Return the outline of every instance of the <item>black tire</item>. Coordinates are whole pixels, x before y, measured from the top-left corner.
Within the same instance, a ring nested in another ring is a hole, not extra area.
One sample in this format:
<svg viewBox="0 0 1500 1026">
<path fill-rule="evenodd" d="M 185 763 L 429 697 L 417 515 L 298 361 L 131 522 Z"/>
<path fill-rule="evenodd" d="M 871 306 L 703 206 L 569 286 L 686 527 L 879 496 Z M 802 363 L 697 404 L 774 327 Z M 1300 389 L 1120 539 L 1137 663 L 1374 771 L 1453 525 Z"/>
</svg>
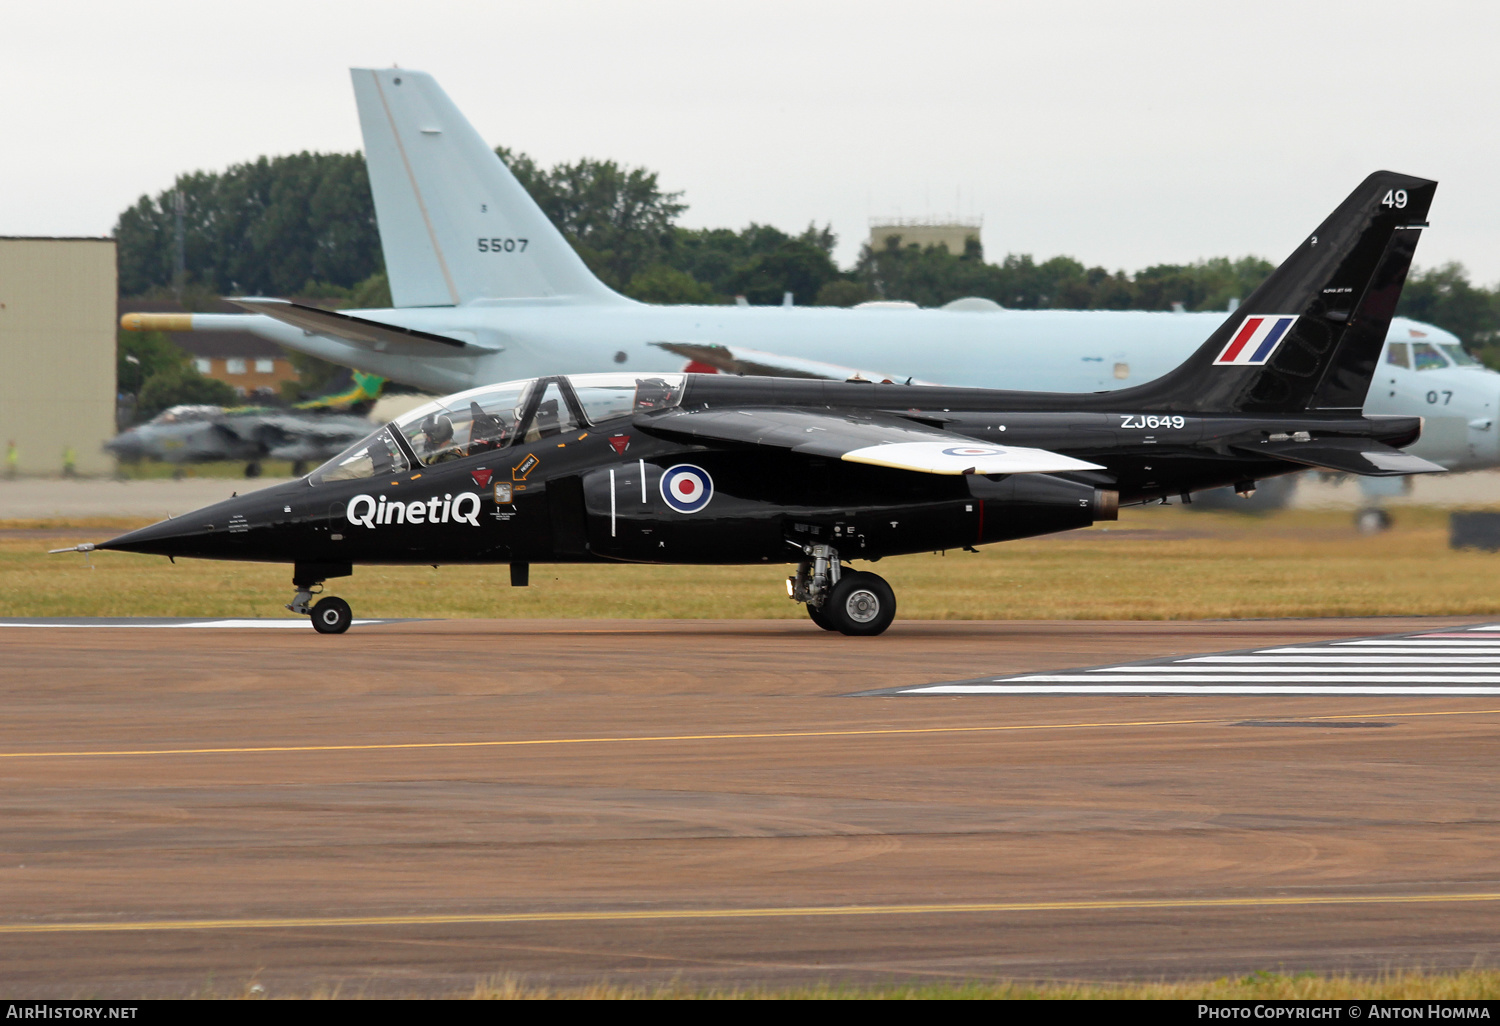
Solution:
<svg viewBox="0 0 1500 1026">
<path fill-rule="evenodd" d="M 1355 523 L 1358 530 L 1365 534 L 1376 534 L 1386 531 L 1392 526 L 1393 520 L 1388 511 L 1379 507 L 1371 507 L 1359 511 L 1355 517 Z"/>
<path fill-rule="evenodd" d="M 244 477 L 248 479 L 260 478 L 262 472 L 262 468 L 259 462 L 254 461 L 247 463 L 244 472 Z"/>
<path fill-rule="evenodd" d="M 807 603 L 806 610 L 811 620 L 818 626 L 826 631 L 837 631 L 838 629 L 823 613 L 822 609 Z"/>
<path fill-rule="evenodd" d="M 837 584 L 832 587 L 820 613 L 841 633 L 850 636 L 874 636 L 883 633 L 893 621 L 896 610 L 896 602 L 893 591 L 885 580 L 876 574 L 865 572 L 844 573 Z"/>
<path fill-rule="evenodd" d="M 318 633 L 329 634 L 340 634 L 347 631 L 352 621 L 352 610 L 348 603 L 338 597 L 325 597 L 315 604 L 311 612 L 312 625 Z"/>
</svg>

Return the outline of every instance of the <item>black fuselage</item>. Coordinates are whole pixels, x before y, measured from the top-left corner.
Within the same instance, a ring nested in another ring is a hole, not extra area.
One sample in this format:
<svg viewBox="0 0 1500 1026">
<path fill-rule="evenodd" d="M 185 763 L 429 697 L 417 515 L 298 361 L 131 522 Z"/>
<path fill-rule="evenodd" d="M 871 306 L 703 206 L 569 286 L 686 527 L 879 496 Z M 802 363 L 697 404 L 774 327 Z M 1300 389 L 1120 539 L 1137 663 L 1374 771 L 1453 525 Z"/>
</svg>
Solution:
<svg viewBox="0 0 1500 1026">
<path fill-rule="evenodd" d="M 1416 418 L 1373 419 L 1342 413 L 1181 414 L 1110 406 L 1111 395 L 1057 396 L 917 386 L 691 375 L 680 409 L 793 407 L 935 428 L 985 444 L 1043 448 L 1104 466 L 1104 470 L 1053 474 L 945 475 L 890 469 L 763 445 L 703 442 L 679 437 L 659 412 L 638 412 L 481 452 L 353 480 L 318 480 L 316 475 L 241 496 L 109 541 L 100 547 L 190 557 L 325 565 L 510 563 L 600 561 L 721 564 L 800 561 L 806 543 L 833 544 L 845 560 L 956 548 L 1074 529 L 1112 516 L 1115 503 L 1138 503 L 1289 473 L 1301 465 L 1244 451 L 1281 438 L 1368 439 L 1399 447 L 1416 439 L 1421 425 Z M 703 473 L 710 483 L 707 503 L 691 511 L 669 501 L 662 476 L 682 465 Z"/>
</svg>

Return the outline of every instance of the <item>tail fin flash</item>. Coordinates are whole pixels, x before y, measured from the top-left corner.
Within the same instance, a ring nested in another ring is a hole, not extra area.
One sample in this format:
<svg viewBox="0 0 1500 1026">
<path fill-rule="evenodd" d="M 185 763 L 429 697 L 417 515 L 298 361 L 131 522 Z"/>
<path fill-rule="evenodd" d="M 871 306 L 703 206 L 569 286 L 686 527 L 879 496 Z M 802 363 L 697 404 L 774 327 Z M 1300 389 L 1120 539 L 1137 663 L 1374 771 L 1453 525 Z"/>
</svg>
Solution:
<svg viewBox="0 0 1500 1026">
<path fill-rule="evenodd" d="M 1114 395 L 1129 395 L 1144 407 L 1206 412 L 1289 412 L 1307 409 L 1358 411 L 1363 404 L 1436 187 L 1437 182 L 1379 171 L 1365 180 L 1238 308 L 1185 363 L 1161 379 Z"/>
<path fill-rule="evenodd" d="M 570 245 L 429 74 L 401 69 L 351 69 L 382 245 L 394 303 L 398 307 L 458 305 L 475 299 L 565 297 L 584 302 L 624 301 L 590 272 Z"/>
</svg>

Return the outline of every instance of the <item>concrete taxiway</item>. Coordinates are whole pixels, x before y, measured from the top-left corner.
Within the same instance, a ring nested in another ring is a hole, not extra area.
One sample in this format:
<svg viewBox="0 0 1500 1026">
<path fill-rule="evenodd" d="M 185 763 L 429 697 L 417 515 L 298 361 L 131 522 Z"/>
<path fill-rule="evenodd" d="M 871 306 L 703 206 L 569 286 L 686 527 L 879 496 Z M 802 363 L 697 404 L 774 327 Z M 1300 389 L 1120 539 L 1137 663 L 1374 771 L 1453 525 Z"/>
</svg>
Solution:
<svg viewBox="0 0 1500 1026">
<path fill-rule="evenodd" d="M 1212 622 L 902 622 L 881 639 L 844 639 L 799 622 L 424 621 L 380 623 L 331 638 L 300 629 L 0 628 L 0 985 L 9 996 L 162 995 L 236 990 L 255 978 L 272 993 L 443 994 L 498 973 L 556 987 L 605 979 L 696 984 L 892 980 L 1180 977 L 1251 971 L 1463 967 L 1500 958 L 1500 790 L 1493 785 L 1500 695 L 946 694 L 850 697 L 851 693 L 1472 626 L 1485 620 L 1409 619 Z"/>
</svg>

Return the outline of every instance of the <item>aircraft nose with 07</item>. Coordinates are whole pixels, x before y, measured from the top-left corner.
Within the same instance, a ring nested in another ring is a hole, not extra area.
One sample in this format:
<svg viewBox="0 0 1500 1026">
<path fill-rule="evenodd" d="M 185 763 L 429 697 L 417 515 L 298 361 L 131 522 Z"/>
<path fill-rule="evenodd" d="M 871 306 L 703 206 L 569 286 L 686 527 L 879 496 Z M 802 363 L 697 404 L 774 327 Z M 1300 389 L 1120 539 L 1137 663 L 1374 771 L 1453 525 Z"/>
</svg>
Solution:
<svg viewBox="0 0 1500 1026">
<path fill-rule="evenodd" d="M 680 374 L 556 376 L 482 387 L 438 400 L 386 425 L 303 479 L 248 494 L 108 541 L 97 548 L 188 557 L 292 563 L 295 596 L 290 606 L 322 633 L 342 633 L 352 621 L 349 604 L 334 596 L 311 602 L 327 580 L 351 574 L 357 564 L 509 564 L 512 585 L 526 584 L 531 562 L 795 563 L 787 589 L 820 627 L 850 635 L 879 635 L 895 616 L 895 597 L 882 577 L 845 567 L 849 561 L 984 544 L 1078 528 L 1116 517 L 1116 508 L 1227 485 L 1249 491 L 1256 480 L 1313 467 L 1378 477 L 1443 470 L 1401 450 L 1421 433 L 1419 417 L 1363 417 L 1361 409 L 1434 192 L 1432 181 L 1379 171 L 1361 184 L 1181 367 L 1142 386 L 1106 393 L 1058 394 L 870 382 Z"/>
</svg>

